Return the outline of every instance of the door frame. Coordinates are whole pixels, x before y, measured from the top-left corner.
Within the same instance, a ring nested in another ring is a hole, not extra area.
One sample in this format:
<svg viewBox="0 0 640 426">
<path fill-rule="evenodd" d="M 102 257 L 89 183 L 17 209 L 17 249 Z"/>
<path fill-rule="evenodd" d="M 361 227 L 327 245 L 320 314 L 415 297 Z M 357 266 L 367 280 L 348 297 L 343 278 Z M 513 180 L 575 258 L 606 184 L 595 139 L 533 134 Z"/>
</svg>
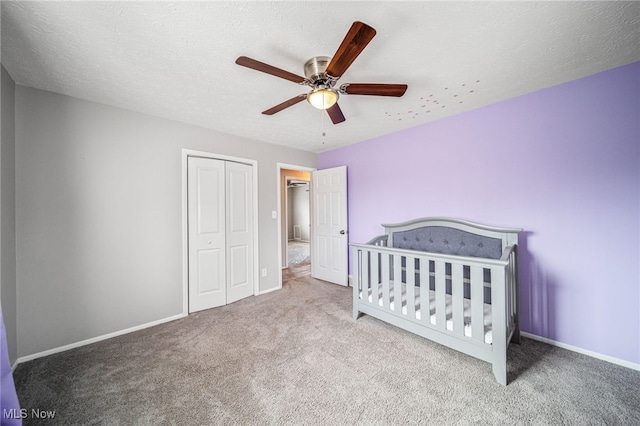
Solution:
<svg viewBox="0 0 640 426">
<path fill-rule="evenodd" d="M 282 271 L 283 260 L 282 257 L 283 246 L 282 235 L 282 213 L 283 196 L 287 196 L 282 194 L 282 171 L 283 169 L 307 172 L 312 172 L 318 170 L 315 168 L 278 162 L 276 165 L 277 169 L 277 212 L 277 223 L 278 257 L 278 285 L 273 290 L 281 289 L 283 276 Z M 310 233 L 311 242 L 313 238 L 313 222 L 312 218 L 313 214 L 311 190 L 312 192 L 312 185 L 310 180 L 309 189 L 310 187 L 310 197 L 309 201 L 310 205 L 310 222 L 311 226 Z M 310 248 L 312 245 L 310 241 Z"/>
<path fill-rule="evenodd" d="M 254 288 L 253 295 L 259 295 L 259 241 L 258 236 L 259 232 L 258 215 L 258 161 L 249 159 L 212 153 L 198 150 L 182 149 L 181 153 L 182 173 L 182 244 L 183 286 L 183 315 L 189 315 L 188 305 L 189 301 L 188 287 L 189 283 L 188 274 L 189 270 L 188 257 L 188 183 L 187 175 L 188 169 L 188 157 L 197 157 L 236 162 L 251 165 L 253 169 L 252 185 L 253 189 L 253 210 L 252 215 L 254 235 L 253 234 L 254 257 Z"/>
<path fill-rule="evenodd" d="M 286 184 L 285 185 L 285 191 L 282 195 L 283 199 L 279 203 L 281 209 L 283 203 L 287 211 L 283 213 L 284 221 L 280 220 L 280 227 L 283 221 L 288 235 L 289 219 L 288 209 L 289 205 L 289 197 Z M 286 256 L 282 260 L 281 265 L 283 265 L 280 269 L 285 269 L 289 266 L 288 261 L 288 246 L 283 244 L 280 246 L 285 248 L 284 252 Z M 294 176 L 284 175 L 283 177 L 285 182 L 289 179 L 294 179 L 308 182 L 309 192 L 311 189 L 311 176 L 308 181 L 298 178 Z M 311 198 L 309 195 L 309 213 L 310 219 L 312 213 L 310 208 L 311 204 Z M 308 243 L 311 243 L 310 239 Z M 282 185 L 279 186 L 282 188 Z M 310 225 L 311 227 L 311 220 Z M 287 241 L 288 244 L 288 238 Z"/>
</svg>

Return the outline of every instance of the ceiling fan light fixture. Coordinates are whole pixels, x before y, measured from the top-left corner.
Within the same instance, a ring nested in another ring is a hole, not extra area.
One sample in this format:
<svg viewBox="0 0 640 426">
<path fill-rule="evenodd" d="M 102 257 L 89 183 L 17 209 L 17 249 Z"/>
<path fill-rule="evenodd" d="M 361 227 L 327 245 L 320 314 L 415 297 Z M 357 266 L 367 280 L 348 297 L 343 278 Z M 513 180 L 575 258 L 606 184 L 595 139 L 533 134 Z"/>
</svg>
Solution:
<svg viewBox="0 0 640 426">
<path fill-rule="evenodd" d="M 339 97 L 338 93 L 333 90 L 325 88 L 320 88 L 314 90 L 307 95 L 307 99 L 310 104 L 314 107 L 318 109 L 325 110 L 331 108 L 337 101 Z"/>
</svg>

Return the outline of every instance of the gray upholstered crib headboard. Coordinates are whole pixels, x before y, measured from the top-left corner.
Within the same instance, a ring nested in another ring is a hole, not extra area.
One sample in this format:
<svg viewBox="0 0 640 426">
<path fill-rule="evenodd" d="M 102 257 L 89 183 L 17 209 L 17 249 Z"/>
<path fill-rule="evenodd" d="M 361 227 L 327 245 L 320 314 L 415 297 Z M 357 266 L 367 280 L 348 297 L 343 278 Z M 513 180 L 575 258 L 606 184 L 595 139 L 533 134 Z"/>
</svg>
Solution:
<svg viewBox="0 0 640 426">
<path fill-rule="evenodd" d="M 502 255 L 504 248 L 518 243 L 518 234 L 523 229 L 515 228 L 502 228 L 484 225 L 458 219 L 439 217 L 430 218 L 423 218 L 396 224 L 383 224 L 387 238 L 387 246 L 397 248 L 472 257 L 499 259 Z"/>
</svg>

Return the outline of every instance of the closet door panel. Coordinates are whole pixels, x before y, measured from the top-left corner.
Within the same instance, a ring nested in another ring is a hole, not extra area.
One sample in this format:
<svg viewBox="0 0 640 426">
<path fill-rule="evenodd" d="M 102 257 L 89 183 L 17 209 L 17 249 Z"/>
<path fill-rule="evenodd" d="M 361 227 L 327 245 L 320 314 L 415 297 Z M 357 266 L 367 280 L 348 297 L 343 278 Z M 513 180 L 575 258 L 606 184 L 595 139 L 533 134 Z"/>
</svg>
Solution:
<svg viewBox="0 0 640 426">
<path fill-rule="evenodd" d="M 199 296 L 205 296 L 212 293 L 224 292 L 225 283 L 221 276 L 220 272 L 224 267 L 224 250 L 220 249 L 202 249 L 197 251 L 198 261 L 197 281 L 198 285 L 197 292 Z"/>
<path fill-rule="evenodd" d="M 227 256 L 227 304 L 254 294 L 254 282 L 253 275 L 254 253 L 253 249 L 254 235 L 252 215 L 253 211 L 253 168 L 249 165 L 227 161 L 226 168 L 226 220 Z"/>
<path fill-rule="evenodd" d="M 225 191 L 225 161 L 193 157 L 188 158 L 188 174 L 189 254 L 189 313 L 224 305 L 226 301 L 226 262 Z"/>
</svg>

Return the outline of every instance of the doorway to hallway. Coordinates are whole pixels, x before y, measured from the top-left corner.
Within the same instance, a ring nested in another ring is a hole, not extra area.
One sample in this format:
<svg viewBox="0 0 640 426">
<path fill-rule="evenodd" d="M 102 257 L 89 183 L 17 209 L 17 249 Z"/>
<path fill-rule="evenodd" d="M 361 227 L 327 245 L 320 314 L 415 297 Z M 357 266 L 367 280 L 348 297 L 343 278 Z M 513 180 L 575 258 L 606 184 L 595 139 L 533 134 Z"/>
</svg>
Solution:
<svg viewBox="0 0 640 426">
<path fill-rule="evenodd" d="M 303 241 L 289 240 L 288 243 L 288 264 L 292 265 L 310 264 L 310 241 Z"/>
<path fill-rule="evenodd" d="M 281 276 L 280 284 L 295 276 L 311 275 L 311 237 L 312 233 L 311 220 L 311 207 L 310 192 L 311 172 L 315 169 L 292 165 L 278 164 L 279 186 L 279 229 Z"/>
<path fill-rule="evenodd" d="M 288 241 L 288 267 L 283 270 L 283 280 L 285 283 L 288 279 L 311 275 L 311 269 L 310 242 L 291 240 L 293 241 Z"/>
</svg>

